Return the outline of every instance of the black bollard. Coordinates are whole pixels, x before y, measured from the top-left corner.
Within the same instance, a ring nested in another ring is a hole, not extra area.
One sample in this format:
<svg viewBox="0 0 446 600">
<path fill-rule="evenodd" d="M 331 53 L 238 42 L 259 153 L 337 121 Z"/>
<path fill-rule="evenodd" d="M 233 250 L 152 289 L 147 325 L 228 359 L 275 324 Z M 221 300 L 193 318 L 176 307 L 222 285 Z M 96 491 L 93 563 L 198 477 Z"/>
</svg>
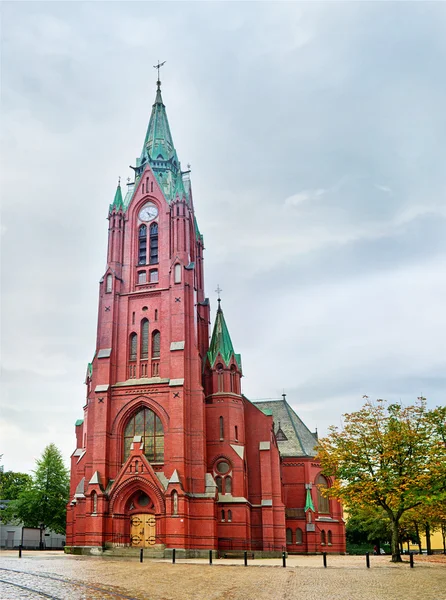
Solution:
<svg viewBox="0 0 446 600">
<path fill-rule="evenodd" d="M 19 545 L 19 558 L 22 558 L 22 545 Z"/>
<path fill-rule="evenodd" d="M 247 551 L 244 551 L 244 565 L 245 567 L 248 566 L 248 555 Z"/>
<path fill-rule="evenodd" d="M 286 553 L 284 550 L 282 553 L 282 561 L 283 565 L 282 565 L 285 569 L 286 565 Z"/>
<path fill-rule="evenodd" d="M 143 548 L 141 548 L 140 551 L 140 563 L 144 562 L 143 561 Z"/>
<path fill-rule="evenodd" d="M 414 556 L 413 552 L 410 552 L 410 568 L 414 568 Z"/>
<path fill-rule="evenodd" d="M 176 556 L 175 558 L 176 550 L 177 549 L 173 549 L 172 554 L 172 564 L 175 564 Z"/>
<path fill-rule="evenodd" d="M 370 559 L 369 552 L 367 552 L 365 556 L 366 556 L 366 564 L 367 568 L 370 568 Z"/>
<path fill-rule="evenodd" d="M 209 553 L 209 564 L 212 565 L 212 550 L 210 550 Z"/>
<path fill-rule="evenodd" d="M 323 564 L 324 568 L 327 568 L 327 554 L 325 551 L 323 554 Z"/>
</svg>

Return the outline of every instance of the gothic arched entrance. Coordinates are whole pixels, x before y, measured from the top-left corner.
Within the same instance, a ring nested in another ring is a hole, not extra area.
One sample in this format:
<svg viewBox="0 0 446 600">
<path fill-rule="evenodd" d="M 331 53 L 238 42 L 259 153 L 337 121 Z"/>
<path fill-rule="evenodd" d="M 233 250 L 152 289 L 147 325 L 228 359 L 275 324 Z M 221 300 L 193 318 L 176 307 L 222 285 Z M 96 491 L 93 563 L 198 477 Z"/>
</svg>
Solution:
<svg viewBox="0 0 446 600">
<path fill-rule="evenodd" d="M 152 546 L 156 544 L 156 517 L 154 513 L 155 509 L 154 504 L 150 497 L 143 490 L 138 490 L 129 497 L 127 504 L 127 513 L 129 516 L 129 521 L 130 543 L 132 547 L 137 547 L 142 548 Z"/>
<path fill-rule="evenodd" d="M 139 547 L 141 548 L 153 546 L 156 542 L 156 519 L 154 514 L 149 514 L 144 513 L 140 514 L 133 514 L 130 518 L 130 538 L 132 547 Z"/>
</svg>

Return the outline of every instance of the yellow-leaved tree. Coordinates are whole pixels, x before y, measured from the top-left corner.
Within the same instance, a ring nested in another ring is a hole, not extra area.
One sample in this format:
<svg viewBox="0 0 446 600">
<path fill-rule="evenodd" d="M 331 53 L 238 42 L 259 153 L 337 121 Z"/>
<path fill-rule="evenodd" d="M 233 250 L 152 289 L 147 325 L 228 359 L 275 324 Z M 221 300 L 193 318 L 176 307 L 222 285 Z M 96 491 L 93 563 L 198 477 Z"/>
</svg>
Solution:
<svg viewBox="0 0 446 600">
<path fill-rule="evenodd" d="M 367 401 L 359 411 L 344 415 L 343 428 L 331 427 L 327 436 L 319 440 L 318 455 L 324 474 L 334 478 L 333 486 L 323 491 L 324 495 L 340 498 L 347 507 L 363 507 L 372 506 L 381 507 L 389 518 L 392 534 L 392 562 L 401 562 L 399 539 L 399 522 L 403 514 L 416 507 L 430 507 L 434 504 L 446 502 L 446 406 L 428 410 L 425 398 L 420 397 L 414 405 L 391 404 L 383 400 Z"/>
</svg>

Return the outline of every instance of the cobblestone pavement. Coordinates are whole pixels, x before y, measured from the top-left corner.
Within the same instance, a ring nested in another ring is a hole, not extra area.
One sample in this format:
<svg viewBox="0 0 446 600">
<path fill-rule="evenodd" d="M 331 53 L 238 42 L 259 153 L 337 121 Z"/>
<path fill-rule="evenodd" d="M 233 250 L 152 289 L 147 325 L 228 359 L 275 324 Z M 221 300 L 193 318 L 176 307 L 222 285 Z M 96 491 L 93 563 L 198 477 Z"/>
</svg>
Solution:
<svg viewBox="0 0 446 600">
<path fill-rule="evenodd" d="M 253 559 L 245 569 L 243 561 L 214 559 L 214 564 L 210 567 L 205 560 L 180 560 L 174 565 L 167 561 L 145 561 L 141 564 L 137 559 L 125 559 L 71 556 L 55 552 L 24 552 L 23 559 L 18 559 L 17 552 L 0 552 L 0 600 L 51 598 L 55 600 L 129 600 L 278 600 L 319 600 L 322 596 L 328 600 L 405 600 L 412 597 L 421 600 L 446 600 L 446 561 L 440 560 L 432 562 L 415 557 L 415 569 L 410 569 L 408 562 L 397 565 L 390 563 L 389 557 L 371 557 L 371 569 L 366 569 L 364 557 L 328 556 L 328 568 L 324 569 L 321 556 L 288 557 L 287 568 L 283 568 L 279 559 Z"/>
</svg>

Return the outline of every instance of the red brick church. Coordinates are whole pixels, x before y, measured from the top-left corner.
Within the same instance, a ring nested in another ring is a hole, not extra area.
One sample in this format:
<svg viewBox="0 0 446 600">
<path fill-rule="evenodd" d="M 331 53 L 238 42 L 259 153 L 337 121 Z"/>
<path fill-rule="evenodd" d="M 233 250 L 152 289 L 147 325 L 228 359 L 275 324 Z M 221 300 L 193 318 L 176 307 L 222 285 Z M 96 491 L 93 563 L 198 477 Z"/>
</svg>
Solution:
<svg viewBox="0 0 446 600">
<path fill-rule="evenodd" d="M 321 473 L 315 457 L 316 434 L 310 432 L 285 399 L 253 403 L 241 393 L 242 359 L 234 350 L 219 300 L 211 339 L 209 340 L 210 305 L 204 289 L 204 244 L 195 215 L 189 170 L 182 171 L 173 142 L 158 80 L 155 100 L 141 152 L 134 167 L 134 178 L 123 195 L 119 184 L 109 212 L 107 267 L 100 282 L 96 349 L 86 375 L 87 395 L 83 419 L 76 422 L 76 447 L 71 460 L 71 489 L 67 520 L 67 546 L 74 552 L 98 552 L 115 547 L 147 548 L 166 556 L 174 548 L 185 556 L 198 556 L 209 551 L 305 552 L 345 552 L 345 532 L 340 503 L 323 498 L 320 488 L 331 484 Z"/>
</svg>

